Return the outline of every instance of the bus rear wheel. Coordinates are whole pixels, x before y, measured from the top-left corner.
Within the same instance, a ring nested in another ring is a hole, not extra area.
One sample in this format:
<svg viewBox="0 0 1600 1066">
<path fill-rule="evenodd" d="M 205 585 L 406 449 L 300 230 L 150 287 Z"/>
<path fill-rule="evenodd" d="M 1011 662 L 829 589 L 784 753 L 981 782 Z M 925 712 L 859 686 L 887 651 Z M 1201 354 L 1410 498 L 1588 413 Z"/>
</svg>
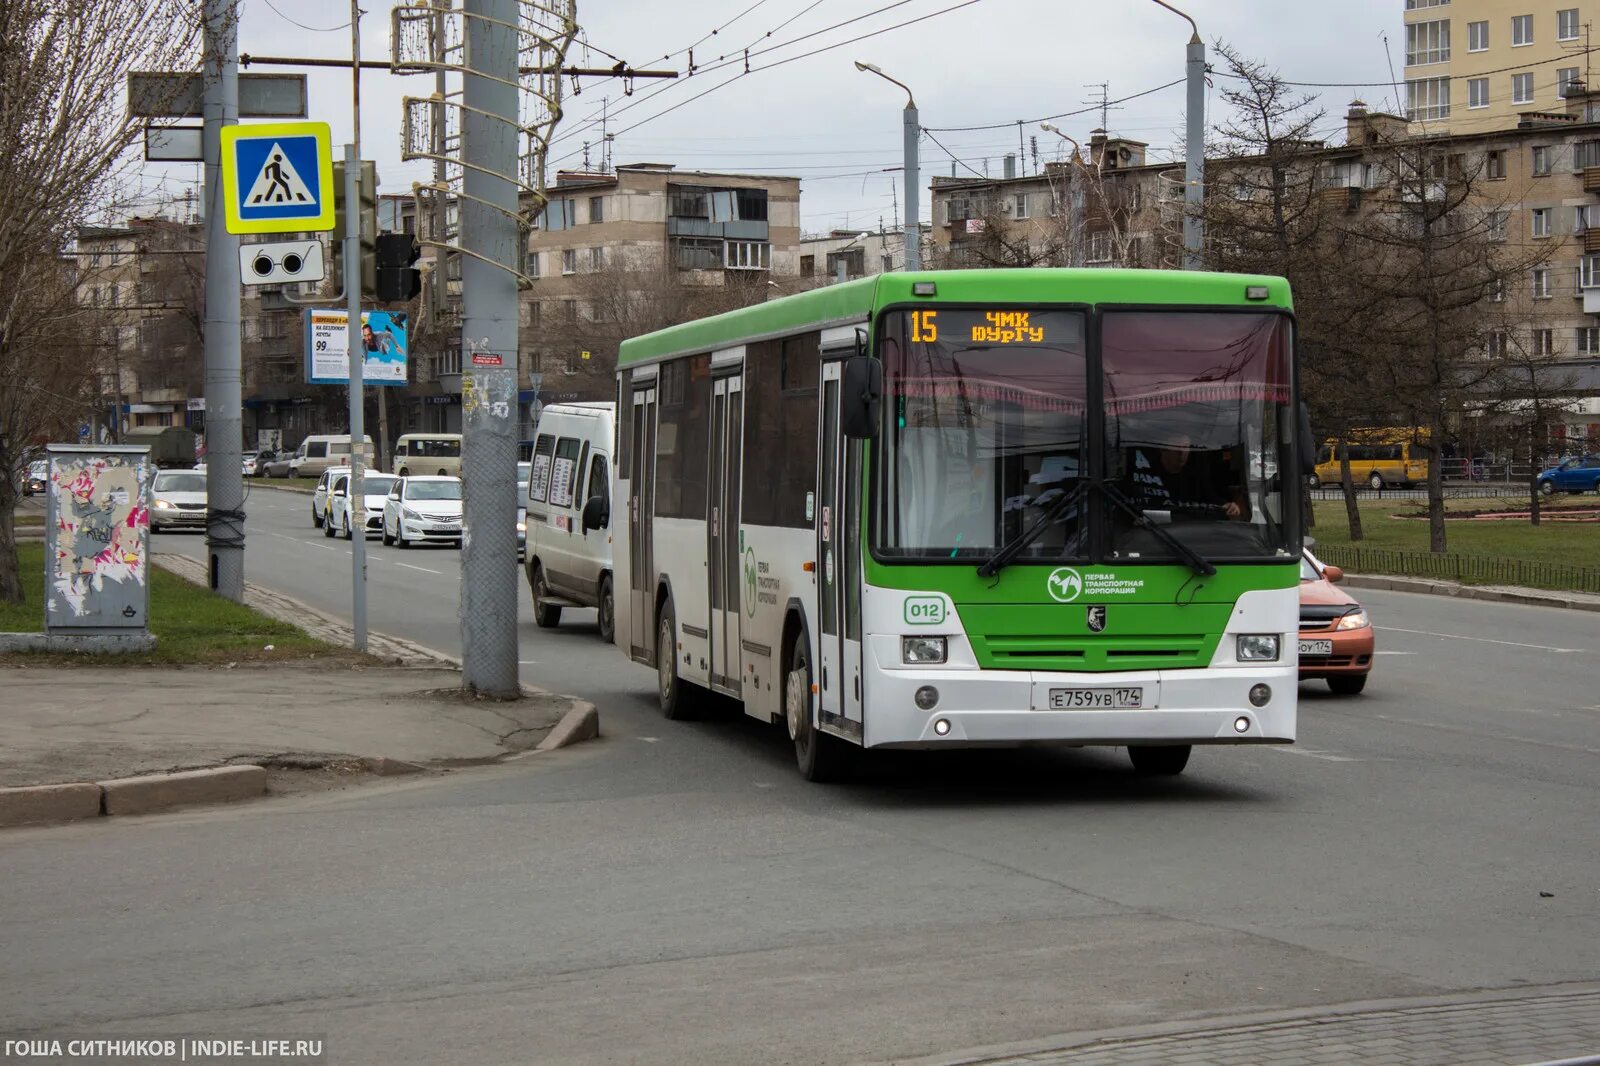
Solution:
<svg viewBox="0 0 1600 1066">
<path fill-rule="evenodd" d="M 1129 746 L 1128 751 L 1129 757 L 1136 772 L 1142 775 L 1153 776 L 1172 776 L 1181 773 L 1186 766 L 1192 750 L 1190 745 L 1169 745 L 1165 746 Z"/>
<path fill-rule="evenodd" d="M 662 716 L 670 720 L 683 720 L 690 717 L 689 685 L 677 674 L 676 663 L 675 618 L 670 598 L 663 605 L 658 622 L 656 651 L 658 678 L 658 691 Z"/>
<path fill-rule="evenodd" d="M 812 675 L 806 634 L 802 631 L 796 635 L 785 680 L 784 695 L 786 724 L 795 747 L 797 766 L 802 776 L 813 782 L 837 781 L 848 772 L 853 752 L 842 740 L 816 729 L 812 714 Z"/>
</svg>

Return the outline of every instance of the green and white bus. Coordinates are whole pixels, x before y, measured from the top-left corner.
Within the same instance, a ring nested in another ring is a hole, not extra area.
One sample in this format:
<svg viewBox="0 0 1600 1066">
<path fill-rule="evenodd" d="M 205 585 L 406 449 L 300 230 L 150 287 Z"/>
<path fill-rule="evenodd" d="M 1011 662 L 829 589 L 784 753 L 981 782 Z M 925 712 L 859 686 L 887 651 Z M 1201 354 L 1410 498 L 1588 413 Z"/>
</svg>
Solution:
<svg viewBox="0 0 1600 1066">
<path fill-rule="evenodd" d="M 1283 278 L 1181 272 L 1036 269 L 895 273 L 830 286 L 627 340 L 620 348 L 615 491 L 616 641 L 633 659 L 656 667 L 663 714 L 684 717 L 708 689 L 737 700 L 752 717 L 786 722 L 804 776 L 825 779 L 845 767 L 854 749 L 1053 744 L 1126 746 L 1138 771 L 1180 773 L 1194 744 L 1287 743 L 1295 740 L 1300 519 L 1296 476 L 1303 465 L 1291 295 Z"/>
</svg>

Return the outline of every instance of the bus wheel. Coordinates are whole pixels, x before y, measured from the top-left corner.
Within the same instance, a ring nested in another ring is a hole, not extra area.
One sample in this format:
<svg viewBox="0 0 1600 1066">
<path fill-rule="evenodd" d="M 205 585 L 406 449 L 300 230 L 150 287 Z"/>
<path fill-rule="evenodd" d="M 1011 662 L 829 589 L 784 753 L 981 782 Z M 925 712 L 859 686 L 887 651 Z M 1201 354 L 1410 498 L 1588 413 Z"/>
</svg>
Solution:
<svg viewBox="0 0 1600 1066">
<path fill-rule="evenodd" d="M 1312 490 L 1319 489 L 1321 486 L 1320 477 L 1314 473 L 1308 476 L 1308 485 Z"/>
<path fill-rule="evenodd" d="M 790 736 L 794 743 L 798 770 L 809 781 L 824 782 L 837 780 L 847 772 L 852 753 L 842 740 L 815 729 L 811 714 L 812 676 L 806 637 L 803 631 L 797 633 L 785 682 L 785 717 Z"/>
<path fill-rule="evenodd" d="M 612 578 L 608 575 L 602 578 L 597 603 L 597 617 L 599 628 L 599 634 L 604 643 L 609 644 L 614 643 L 615 627 L 615 615 Z"/>
<path fill-rule="evenodd" d="M 1377 473 L 1373 473 L 1368 480 L 1369 487 L 1375 491 L 1381 491 L 1384 487 L 1384 481 L 1381 475 Z"/>
<path fill-rule="evenodd" d="M 1170 776 L 1180 774 L 1188 762 L 1191 752 L 1191 745 L 1172 745 L 1168 746 L 1130 746 L 1127 751 L 1136 772 L 1142 775 L 1157 776 Z"/>
<path fill-rule="evenodd" d="M 549 590 L 541 567 L 536 566 L 531 579 L 531 589 L 536 625 L 542 628 L 555 628 L 559 625 L 562 613 L 562 607 L 548 604 Z"/>
<path fill-rule="evenodd" d="M 671 602 L 669 599 L 662 608 L 658 624 L 657 649 L 658 691 L 662 716 L 670 720 L 683 720 L 690 716 L 688 693 L 688 685 L 676 672 L 675 620 Z"/>
</svg>

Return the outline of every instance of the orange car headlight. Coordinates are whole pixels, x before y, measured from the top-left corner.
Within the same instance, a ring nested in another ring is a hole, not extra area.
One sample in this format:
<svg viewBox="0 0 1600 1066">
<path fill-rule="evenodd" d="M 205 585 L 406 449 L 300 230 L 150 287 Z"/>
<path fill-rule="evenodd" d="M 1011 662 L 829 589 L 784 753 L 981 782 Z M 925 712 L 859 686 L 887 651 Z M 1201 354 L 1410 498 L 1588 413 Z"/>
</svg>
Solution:
<svg viewBox="0 0 1600 1066">
<path fill-rule="evenodd" d="M 1334 627 L 1336 631 L 1342 631 L 1366 628 L 1371 625 L 1364 609 L 1357 608 L 1340 617 Z"/>
</svg>

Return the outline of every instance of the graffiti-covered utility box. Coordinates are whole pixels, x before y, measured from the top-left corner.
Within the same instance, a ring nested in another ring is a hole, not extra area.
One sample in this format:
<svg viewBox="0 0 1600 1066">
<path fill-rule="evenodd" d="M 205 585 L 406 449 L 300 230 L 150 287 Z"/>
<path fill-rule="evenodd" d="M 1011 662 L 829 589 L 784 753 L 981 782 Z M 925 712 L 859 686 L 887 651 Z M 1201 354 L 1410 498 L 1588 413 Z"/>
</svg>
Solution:
<svg viewBox="0 0 1600 1066">
<path fill-rule="evenodd" d="M 47 633 L 122 633 L 147 629 L 149 594 L 148 558 L 150 489 L 155 470 L 147 446 L 48 446 L 45 626 Z"/>
</svg>

